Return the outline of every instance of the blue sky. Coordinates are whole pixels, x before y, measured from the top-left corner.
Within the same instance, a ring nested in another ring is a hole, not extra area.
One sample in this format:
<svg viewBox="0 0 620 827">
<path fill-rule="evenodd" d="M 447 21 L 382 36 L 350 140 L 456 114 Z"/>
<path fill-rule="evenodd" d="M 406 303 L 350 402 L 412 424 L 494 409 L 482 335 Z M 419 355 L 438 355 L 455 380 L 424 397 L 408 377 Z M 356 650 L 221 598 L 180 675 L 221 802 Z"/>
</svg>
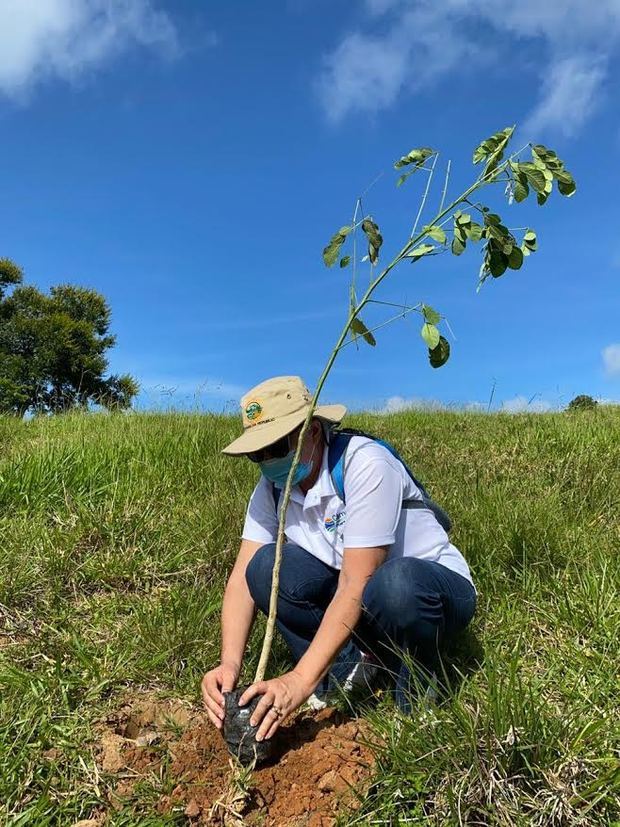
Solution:
<svg viewBox="0 0 620 827">
<path fill-rule="evenodd" d="M 426 0 L 284 0 L 269 3 L 184 0 L 0 0 L 0 124 L 2 144 L 1 253 L 23 265 L 27 280 L 43 288 L 64 281 L 95 287 L 110 300 L 118 343 L 110 358 L 112 371 L 133 373 L 143 385 L 142 406 L 199 405 L 228 409 L 241 392 L 270 375 L 296 373 L 315 383 L 347 311 L 347 272 L 323 267 L 320 251 L 334 231 L 350 220 L 356 197 L 376 179 L 364 201 L 384 232 L 384 262 L 408 237 L 425 179 L 425 172 L 397 190 L 392 162 L 415 146 L 429 145 L 442 151 L 428 210 L 437 205 L 446 161 L 453 161 L 449 193 L 455 195 L 474 179 L 471 152 L 481 138 L 518 121 L 516 148 L 530 139 L 553 146 L 577 179 L 579 190 L 572 200 L 554 195 L 543 209 L 531 201 L 509 207 L 496 191 L 485 198 L 512 227 L 531 226 L 538 232 L 540 249 L 521 269 L 476 290 L 480 253 L 474 249 L 457 259 L 448 254 L 397 269 L 378 297 L 387 301 L 431 304 L 447 316 L 455 335 L 450 363 L 438 371 L 429 367 L 416 313 L 378 332 L 377 348 L 348 346 L 338 359 L 324 396 L 357 407 L 394 408 L 420 400 L 486 405 L 495 386 L 493 407 L 542 409 L 567 403 L 578 392 L 620 401 L 620 252 L 617 186 L 620 157 L 620 7 L 616 1 L 541 0 L 430 3 Z M 376 306 L 365 320 L 377 325 L 384 316 Z"/>
</svg>

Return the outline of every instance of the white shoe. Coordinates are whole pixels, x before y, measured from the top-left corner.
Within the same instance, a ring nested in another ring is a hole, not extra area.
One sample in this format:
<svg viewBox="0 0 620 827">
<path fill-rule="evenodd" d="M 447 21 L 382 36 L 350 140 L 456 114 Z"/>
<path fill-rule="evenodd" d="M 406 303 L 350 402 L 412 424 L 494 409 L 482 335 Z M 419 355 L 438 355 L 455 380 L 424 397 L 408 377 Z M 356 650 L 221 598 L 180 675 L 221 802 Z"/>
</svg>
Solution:
<svg viewBox="0 0 620 827">
<path fill-rule="evenodd" d="M 356 663 L 340 688 L 345 695 L 352 694 L 359 690 L 372 691 L 372 687 L 378 673 L 378 667 L 375 660 L 370 656 L 363 653 L 361 659 Z M 329 704 L 329 700 L 339 696 L 335 692 L 329 692 L 321 698 L 314 693 L 307 699 L 306 706 L 315 711 L 325 709 Z"/>
<path fill-rule="evenodd" d="M 320 698 L 315 694 L 313 693 L 307 700 L 305 704 L 306 707 L 314 711 L 318 711 L 326 708 L 328 705 L 327 701 Z"/>
<path fill-rule="evenodd" d="M 364 690 L 371 691 L 378 673 L 378 667 L 377 663 L 373 657 L 364 653 L 359 662 L 355 665 L 343 684 L 343 691 L 348 694 L 357 690 Z"/>
</svg>

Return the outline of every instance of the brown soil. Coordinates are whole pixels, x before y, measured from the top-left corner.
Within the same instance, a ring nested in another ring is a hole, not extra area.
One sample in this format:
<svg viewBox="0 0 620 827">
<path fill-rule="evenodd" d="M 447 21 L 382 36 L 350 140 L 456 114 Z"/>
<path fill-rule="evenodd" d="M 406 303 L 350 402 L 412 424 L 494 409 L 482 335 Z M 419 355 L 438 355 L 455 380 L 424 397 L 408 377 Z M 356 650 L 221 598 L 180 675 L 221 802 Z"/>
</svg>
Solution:
<svg viewBox="0 0 620 827">
<path fill-rule="evenodd" d="M 365 738 L 363 721 L 349 719 L 331 708 L 317 713 L 301 712 L 283 726 L 274 739 L 274 758 L 246 777 L 232 761 L 221 736 L 202 710 L 180 701 L 154 699 L 147 694 L 130 700 L 118 711 L 101 722 L 96 753 L 99 768 L 108 783 L 108 797 L 112 807 L 119 809 L 138 796 L 137 785 L 147 782 L 157 791 L 154 808 L 159 812 L 184 812 L 190 823 L 208 825 L 248 824 L 265 826 L 326 827 L 335 823 L 335 814 L 345 808 L 354 809 L 372 774 L 372 755 Z"/>
</svg>

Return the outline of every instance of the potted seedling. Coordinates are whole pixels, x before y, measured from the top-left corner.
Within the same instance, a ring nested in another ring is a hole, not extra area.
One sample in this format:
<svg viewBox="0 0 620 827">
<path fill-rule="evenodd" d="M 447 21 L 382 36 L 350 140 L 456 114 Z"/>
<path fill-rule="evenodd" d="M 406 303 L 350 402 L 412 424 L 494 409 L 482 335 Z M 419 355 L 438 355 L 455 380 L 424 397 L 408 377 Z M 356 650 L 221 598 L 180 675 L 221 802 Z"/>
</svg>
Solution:
<svg viewBox="0 0 620 827">
<path fill-rule="evenodd" d="M 362 199 L 357 199 L 351 223 L 338 229 L 322 252 L 325 266 L 350 271 L 349 304 L 345 322 L 330 353 L 319 379 L 299 437 L 294 458 L 282 496 L 268 617 L 255 682 L 263 681 L 270 654 L 275 627 L 279 576 L 285 533 L 285 521 L 294 475 L 300 459 L 303 443 L 325 383 L 340 351 L 349 344 L 361 340 L 371 346 L 376 346 L 375 332 L 386 325 L 413 312 L 419 313 L 422 321 L 421 335 L 427 348 L 430 364 L 434 369 L 443 366 L 450 357 L 450 343 L 439 330 L 444 317 L 424 301 L 410 306 L 375 300 L 376 292 L 397 265 L 414 264 L 439 254 L 463 255 L 468 244 L 482 247 L 482 262 L 479 273 L 478 289 L 490 278 L 497 279 L 510 270 L 520 270 L 526 258 L 537 250 L 537 234 L 530 227 L 510 228 L 499 215 L 477 200 L 478 193 L 489 187 L 503 187 L 509 205 L 518 204 L 535 195 L 539 205 L 544 205 L 551 194 L 555 183 L 560 194 L 569 197 L 577 190 L 574 179 L 555 152 L 542 145 L 527 144 L 512 155 L 506 153 L 515 128 L 509 127 L 482 141 L 473 153 L 473 163 L 483 168 L 474 182 L 455 198 L 449 199 L 450 161 L 446 166 L 438 205 L 428 223 L 420 224 L 428 203 L 440 153 L 428 147 L 414 149 L 395 162 L 394 168 L 402 171 L 395 184 L 400 187 L 415 173 L 427 175 L 427 179 L 410 236 L 388 264 L 381 268 L 379 261 L 383 240 L 379 226 L 372 215 L 365 213 Z M 258 697 L 246 707 L 238 708 L 237 702 L 242 690 L 227 694 L 224 730 L 230 749 L 246 760 L 261 760 L 269 755 L 270 741 L 256 742 L 249 720 Z M 392 307 L 393 315 L 372 329 L 362 321 L 361 314 L 371 302 Z M 369 273 L 368 284 L 359 286 L 358 272 L 363 262 L 368 262 Z M 361 237 L 367 249 L 362 257 L 358 257 Z"/>
</svg>

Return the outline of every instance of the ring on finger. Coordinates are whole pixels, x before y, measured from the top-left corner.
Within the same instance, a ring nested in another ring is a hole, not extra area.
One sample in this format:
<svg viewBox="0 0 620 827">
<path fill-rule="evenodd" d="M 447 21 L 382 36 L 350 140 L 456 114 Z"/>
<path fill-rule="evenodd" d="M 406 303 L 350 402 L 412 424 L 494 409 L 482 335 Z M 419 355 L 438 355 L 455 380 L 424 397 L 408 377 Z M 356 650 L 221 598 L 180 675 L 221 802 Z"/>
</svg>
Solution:
<svg viewBox="0 0 620 827">
<path fill-rule="evenodd" d="M 281 709 L 275 705 L 272 705 L 270 711 L 272 711 L 278 718 L 282 716 L 283 713 Z"/>
</svg>

